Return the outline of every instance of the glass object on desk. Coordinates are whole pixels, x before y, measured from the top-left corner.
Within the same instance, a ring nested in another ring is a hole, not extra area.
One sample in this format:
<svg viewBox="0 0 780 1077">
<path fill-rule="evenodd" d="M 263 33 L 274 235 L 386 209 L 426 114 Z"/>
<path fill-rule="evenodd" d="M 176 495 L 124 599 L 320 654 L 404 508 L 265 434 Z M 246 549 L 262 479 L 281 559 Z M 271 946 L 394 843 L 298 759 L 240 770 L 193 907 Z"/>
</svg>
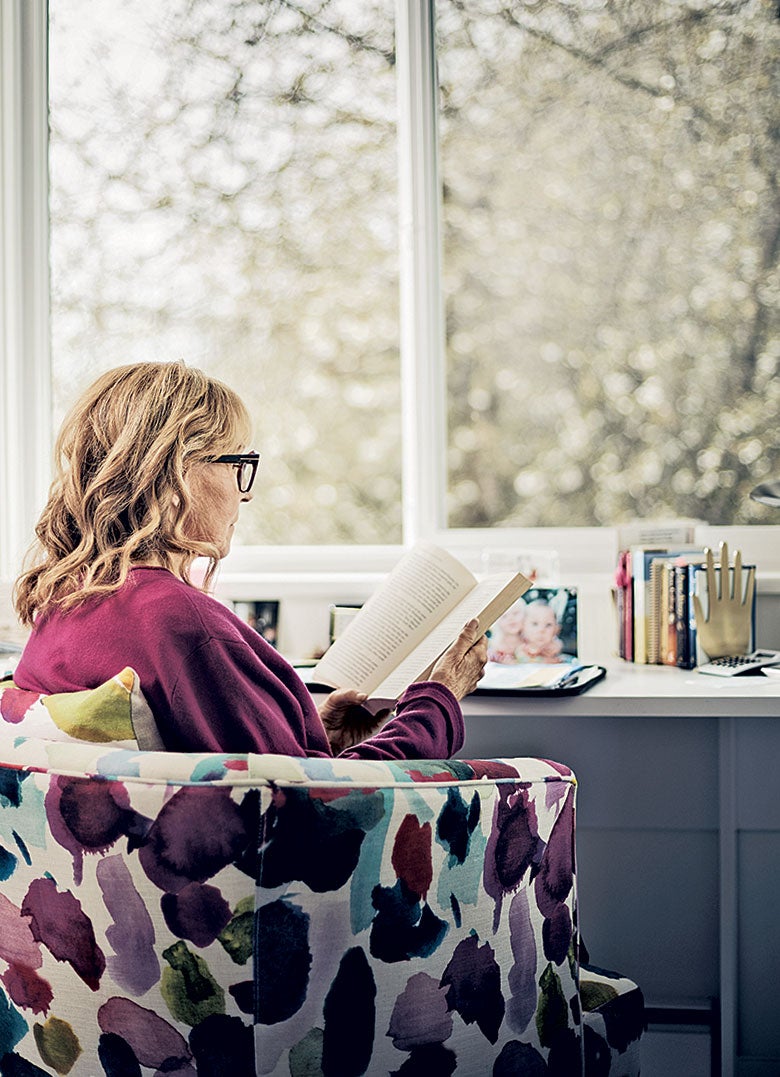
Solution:
<svg viewBox="0 0 780 1077">
<path fill-rule="evenodd" d="M 361 604 L 335 604 L 330 607 L 329 624 L 329 639 L 331 644 L 342 634 L 348 625 L 354 618 L 361 608 Z"/>
<path fill-rule="evenodd" d="M 514 572 L 519 572 L 535 583 L 556 586 L 560 581 L 560 563 L 557 551 L 541 549 L 519 549 L 515 547 L 485 547 L 482 552 L 482 570 L 485 575 Z"/>
</svg>

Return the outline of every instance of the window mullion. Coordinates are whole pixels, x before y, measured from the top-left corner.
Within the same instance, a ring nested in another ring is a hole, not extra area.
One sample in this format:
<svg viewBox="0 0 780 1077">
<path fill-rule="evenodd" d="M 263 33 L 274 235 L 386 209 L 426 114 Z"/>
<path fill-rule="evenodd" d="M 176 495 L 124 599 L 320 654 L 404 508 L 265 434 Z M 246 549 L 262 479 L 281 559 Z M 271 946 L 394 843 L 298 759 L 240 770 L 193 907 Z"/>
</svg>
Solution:
<svg viewBox="0 0 780 1077">
<path fill-rule="evenodd" d="M 47 102 L 47 0 L 9 0 L 0 4 L 0 263 L 0 354 L 2 395 L 0 437 L 0 577 L 15 577 L 48 488 L 51 435 L 50 424 L 51 377 L 49 340 L 47 170 L 48 117 Z"/>
<path fill-rule="evenodd" d="M 437 88 L 432 0 L 398 0 L 396 38 L 398 93 L 401 354 L 403 433 L 403 519 L 405 543 L 409 544 L 446 526 L 445 503 L 446 389 L 443 312 L 441 290 L 440 203 L 438 165 Z"/>
</svg>

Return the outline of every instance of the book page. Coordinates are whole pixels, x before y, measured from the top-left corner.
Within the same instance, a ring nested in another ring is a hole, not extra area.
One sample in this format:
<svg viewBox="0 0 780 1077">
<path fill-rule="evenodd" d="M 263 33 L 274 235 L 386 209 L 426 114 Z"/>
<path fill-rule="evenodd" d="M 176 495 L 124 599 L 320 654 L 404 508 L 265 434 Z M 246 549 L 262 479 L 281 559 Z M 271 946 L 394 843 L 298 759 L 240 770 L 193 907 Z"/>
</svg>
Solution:
<svg viewBox="0 0 780 1077">
<path fill-rule="evenodd" d="M 424 640 L 442 617 L 452 610 L 476 582 L 475 577 L 455 558 L 445 551 L 429 543 L 419 543 L 404 556 L 318 663 L 312 674 L 313 680 L 340 688 L 353 688 L 371 694 L 411 651 Z"/>
<path fill-rule="evenodd" d="M 519 574 L 489 576 L 473 587 L 469 593 L 442 618 L 436 626 L 376 689 L 375 694 L 381 698 L 397 698 L 408 685 L 425 677 L 442 653 L 454 642 L 464 625 L 472 618 L 478 618 L 480 635 L 487 631 L 491 624 L 531 587 L 531 581 Z"/>
</svg>

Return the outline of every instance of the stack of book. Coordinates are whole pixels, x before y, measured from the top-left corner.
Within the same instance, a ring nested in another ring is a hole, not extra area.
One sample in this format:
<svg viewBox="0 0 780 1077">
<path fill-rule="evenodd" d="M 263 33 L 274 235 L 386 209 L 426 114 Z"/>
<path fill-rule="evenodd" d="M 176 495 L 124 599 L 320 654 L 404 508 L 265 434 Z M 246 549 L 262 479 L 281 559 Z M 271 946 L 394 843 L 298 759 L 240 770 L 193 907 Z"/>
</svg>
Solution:
<svg viewBox="0 0 780 1077">
<path fill-rule="evenodd" d="M 691 669 L 706 659 L 698 643 L 693 595 L 699 596 L 704 609 L 708 608 L 707 581 L 704 549 L 691 544 L 675 545 L 636 545 L 625 548 L 619 554 L 615 588 L 618 622 L 618 654 L 623 658 L 636 663 L 668 665 Z M 715 572 L 720 587 L 720 567 Z"/>
</svg>

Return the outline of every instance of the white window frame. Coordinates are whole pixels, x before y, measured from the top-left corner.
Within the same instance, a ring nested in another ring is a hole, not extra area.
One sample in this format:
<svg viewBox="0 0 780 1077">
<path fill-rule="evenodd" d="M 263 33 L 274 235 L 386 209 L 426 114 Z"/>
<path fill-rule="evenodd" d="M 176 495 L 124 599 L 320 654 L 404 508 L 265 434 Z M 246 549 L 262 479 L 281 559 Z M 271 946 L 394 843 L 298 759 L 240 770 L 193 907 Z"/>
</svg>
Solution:
<svg viewBox="0 0 780 1077">
<path fill-rule="evenodd" d="M 425 537 L 450 547 L 478 569 L 484 552 L 492 547 L 557 549 L 564 580 L 613 572 L 620 536 L 615 528 L 446 529 L 446 379 L 443 304 L 441 292 L 440 193 L 437 150 L 437 94 L 433 31 L 433 0 L 396 0 L 396 27 L 399 129 L 400 313 L 403 445 L 403 545 Z M 2 0 L 0 7 L 0 383 L 0 580 L 15 578 L 51 478 L 51 355 L 49 330 L 47 0 Z M 222 575 L 248 593 L 254 582 L 281 575 L 291 580 L 371 578 L 387 570 L 401 552 L 398 546 L 284 547 L 238 547 L 226 561 Z M 761 576 L 773 590 L 780 585 L 780 526 L 701 527 L 696 541 L 714 544 L 723 539 L 761 567 Z"/>
<path fill-rule="evenodd" d="M 50 477 L 51 409 L 51 376 L 50 372 L 47 180 L 48 131 L 47 127 L 46 0 L 4 0 L 0 5 L 0 352 L 2 396 L 0 400 L 0 577 L 10 579 L 17 573 L 24 551 L 32 539 L 35 520 L 45 499 Z"/>
</svg>

